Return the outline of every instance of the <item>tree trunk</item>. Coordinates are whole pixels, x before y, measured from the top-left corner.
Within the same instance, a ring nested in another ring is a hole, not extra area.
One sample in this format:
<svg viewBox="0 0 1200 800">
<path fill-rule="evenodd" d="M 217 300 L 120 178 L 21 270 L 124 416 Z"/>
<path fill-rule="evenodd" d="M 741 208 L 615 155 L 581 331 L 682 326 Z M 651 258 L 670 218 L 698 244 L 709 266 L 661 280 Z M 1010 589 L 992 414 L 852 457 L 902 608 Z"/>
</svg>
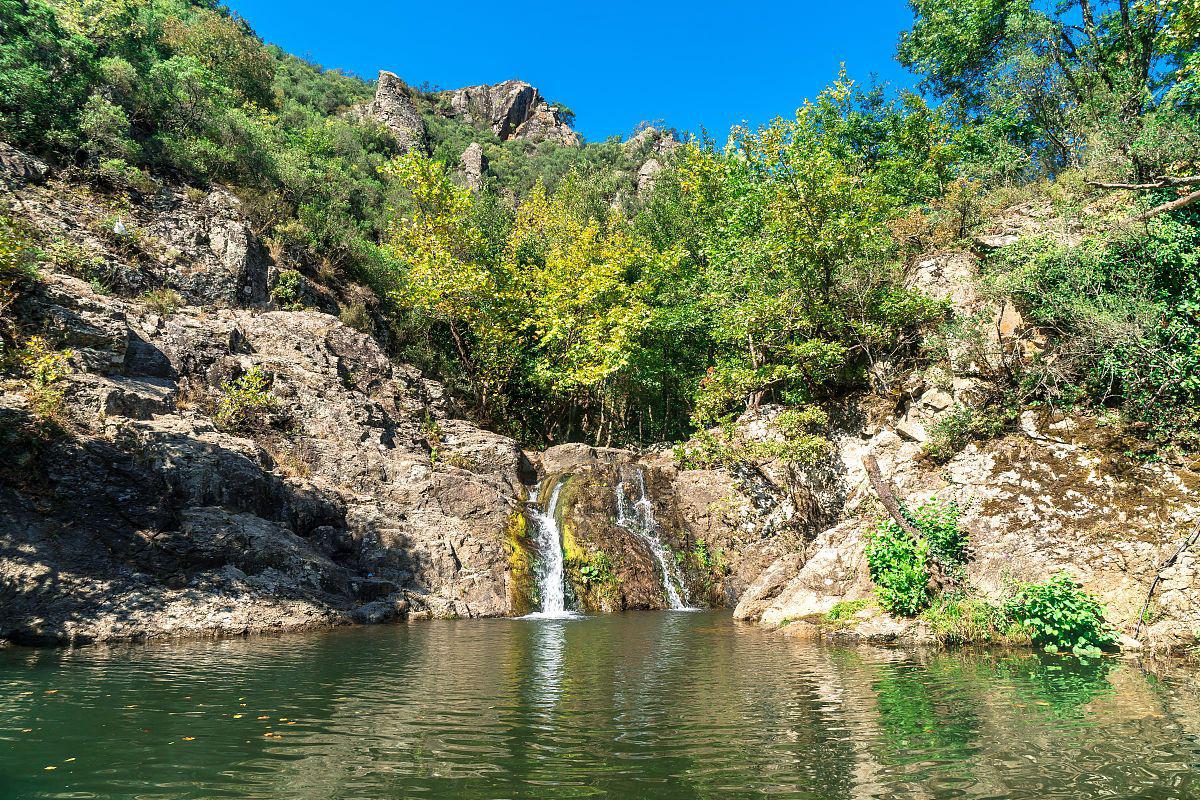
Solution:
<svg viewBox="0 0 1200 800">
<path fill-rule="evenodd" d="M 891 517 L 901 529 L 917 542 L 923 541 L 923 534 L 904 514 L 890 486 L 883 477 L 877 461 L 872 452 L 864 456 L 863 461 L 870 484 Z M 929 584 L 936 593 L 951 585 L 947 572 L 934 553 L 930 552 L 928 565 L 930 577 Z"/>
</svg>

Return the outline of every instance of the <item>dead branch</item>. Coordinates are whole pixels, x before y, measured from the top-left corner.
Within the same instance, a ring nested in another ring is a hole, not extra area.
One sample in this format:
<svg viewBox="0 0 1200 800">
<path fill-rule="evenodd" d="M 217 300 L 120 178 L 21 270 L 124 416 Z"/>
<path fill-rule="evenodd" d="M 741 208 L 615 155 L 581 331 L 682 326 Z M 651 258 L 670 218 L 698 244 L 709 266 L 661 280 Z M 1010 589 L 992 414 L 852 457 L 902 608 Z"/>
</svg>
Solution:
<svg viewBox="0 0 1200 800">
<path fill-rule="evenodd" d="M 1200 185 L 1200 175 L 1179 177 L 1161 176 L 1152 182 L 1144 183 L 1112 183 L 1093 181 L 1088 181 L 1087 185 L 1102 189 L 1115 190 L 1144 190 L 1160 188 L 1168 188 Z"/>
<path fill-rule="evenodd" d="M 1200 190 L 1198 190 L 1175 200 L 1164 203 L 1130 219 L 1130 222 L 1143 222 L 1157 215 L 1180 209 L 1200 201 Z"/>
</svg>

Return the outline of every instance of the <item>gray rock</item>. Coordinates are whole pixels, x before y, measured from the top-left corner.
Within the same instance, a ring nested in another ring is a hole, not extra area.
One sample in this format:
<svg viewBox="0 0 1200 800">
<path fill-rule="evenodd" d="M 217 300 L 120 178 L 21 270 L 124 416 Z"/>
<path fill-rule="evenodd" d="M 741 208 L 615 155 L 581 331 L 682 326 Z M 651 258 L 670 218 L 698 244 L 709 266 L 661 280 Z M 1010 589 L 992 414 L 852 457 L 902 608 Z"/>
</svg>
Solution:
<svg viewBox="0 0 1200 800">
<path fill-rule="evenodd" d="M 510 80 L 498 84 L 472 86 L 442 93 L 444 113 L 481 128 L 488 128 L 503 141 L 515 138 L 536 142 L 550 141 L 567 146 L 579 146 L 581 141 L 577 134 L 566 125 L 559 112 L 542 98 L 537 89 L 524 81 Z"/>
<path fill-rule="evenodd" d="M 401 151 L 405 153 L 412 151 L 425 152 L 427 148 L 427 133 L 424 122 L 406 84 L 396 74 L 380 70 L 375 97 L 367 108 L 367 113 L 386 127 L 392 135 Z"/>
<path fill-rule="evenodd" d="M 0 181 L 17 185 L 28 183 L 38 183 L 44 180 L 48 172 L 48 168 L 43 162 L 4 142 L 0 141 Z"/>
<path fill-rule="evenodd" d="M 637 174 L 637 191 L 639 195 L 645 195 L 652 191 L 655 184 L 655 179 L 657 175 L 664 167 L 658 160 L 651 158 L 644 163 L 640 168 Z"/>
<path fill-rule="evenodd" d="M 487 171 L 488 165 L 487 159 L 480 144 L 473 141 L 464 151 L 460 158 L 460 168 L 464 176 L 468 188 L 475 192 L 483 191 L 484 183 L 484 177 Z"/>
</svg>

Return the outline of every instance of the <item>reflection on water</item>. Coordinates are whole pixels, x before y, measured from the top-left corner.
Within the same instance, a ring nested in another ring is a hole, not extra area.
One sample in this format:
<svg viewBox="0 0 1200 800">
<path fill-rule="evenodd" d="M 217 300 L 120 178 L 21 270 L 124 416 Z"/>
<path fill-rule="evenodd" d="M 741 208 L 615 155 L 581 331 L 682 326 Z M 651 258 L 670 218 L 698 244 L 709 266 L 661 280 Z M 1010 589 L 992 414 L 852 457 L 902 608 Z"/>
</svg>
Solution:
<svg viewBox="0 0 1200 800">
<path fill-rule="evenodd" d="M 51 651 L 0 651 L 0 798 L 373 798 L 613 797 L 714 798 L 776 796 L 790 798 L 1200 798 L 1200 690 L 1193 674 L 1179 668 L 1155 674 L 1109 659 L 1086 662 L 1025 653 L 918 653 L 867 647 L 836 649 L 762 633 L 717 614 L 644 613 L 574 620 L 437 622 L 265 639 Z"/>
</svg>

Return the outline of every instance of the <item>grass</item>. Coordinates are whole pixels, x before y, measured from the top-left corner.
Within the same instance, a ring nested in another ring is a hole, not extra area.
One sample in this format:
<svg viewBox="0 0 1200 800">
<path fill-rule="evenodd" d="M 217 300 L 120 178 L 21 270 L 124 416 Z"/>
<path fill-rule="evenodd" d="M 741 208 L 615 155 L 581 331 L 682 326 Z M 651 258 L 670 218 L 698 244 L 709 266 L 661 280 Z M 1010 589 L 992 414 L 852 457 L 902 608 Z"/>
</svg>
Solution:
<svg viewBox="0 0 1200 800">
<path fill-rule="evenodd" d="M 959 595 L 938 598 L 920 615 L 920 619 L 929 624 L 935 637 L 940 643 L 953 644 L 987 643 L 1008 644 L 1028 643 L 1029 638 L 1016 623 L 1009 619 L 1002 609 L 977 598 Z"/>
</svg>

